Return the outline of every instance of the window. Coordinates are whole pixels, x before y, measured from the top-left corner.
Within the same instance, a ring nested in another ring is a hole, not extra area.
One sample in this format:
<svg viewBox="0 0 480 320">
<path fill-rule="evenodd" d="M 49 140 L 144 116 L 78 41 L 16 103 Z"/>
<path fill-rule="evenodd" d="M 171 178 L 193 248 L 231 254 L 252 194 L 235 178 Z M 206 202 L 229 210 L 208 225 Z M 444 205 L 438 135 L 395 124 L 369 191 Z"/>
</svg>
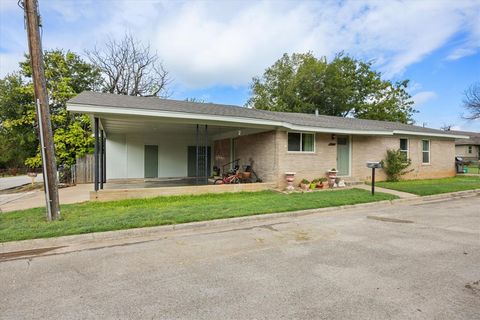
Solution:
<svg viewBox="0 0 480 320">
<path fill-rule="evenodd" d="M 408 139 L 404 138 L 401 138 L 400 141 L 400 148 L 399 148 L 401 153 L 405 156 L 405 159 L 408 159 L 408 152 L 409 146 L 408 141 L 409 143 Z"/>
<path fill-rule="evenodd" d="M 430 163 L 430 140 L 422 140 L 422 163 L 426 164 Z"/>
<path fill-rule="evenodd" d="M 288 151 L 293 152 L 314 152 L 314 148 L 315 138 L 314 134 L 305 133 L 289 132 L 288 133 Z"/>
<path fill-rule="evenodd" d="M 473 152 L 473 148 L 470 144 L 470 146 L 468 146 L 468 154 L 472 154 Z"/>
</svg>

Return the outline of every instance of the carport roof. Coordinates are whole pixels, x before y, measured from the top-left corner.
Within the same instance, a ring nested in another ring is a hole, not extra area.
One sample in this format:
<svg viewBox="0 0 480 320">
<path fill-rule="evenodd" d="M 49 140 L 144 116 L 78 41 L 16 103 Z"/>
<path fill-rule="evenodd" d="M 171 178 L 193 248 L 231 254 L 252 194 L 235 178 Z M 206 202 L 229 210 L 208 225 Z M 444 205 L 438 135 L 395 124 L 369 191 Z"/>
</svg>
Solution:
<svg viewBox="0 0 480 320">
<path fill-rule="evenodd" d="M 240 123 L 244 122 L 282 127 L 292 130 L 300 130 L 320 132 L 384 135 L 403 134 L 408 135 L 435 136 L 447 138 L 468 138 L 460 134 L 434 129 L 394 122 L 349 118 L 330 116 L 299 113 L 276 112 L 249 108 L 231 105 L 225 105 L 209 103 L 201 103 L 158 98 L 159 97 L 139 97 L 86 91 L 67 101 L 67 107 L 69 111 L 90 114 L 106 114 L 143 115 L 176 118 L 185 118 L 203 120 L 215 120 Z"/>
</svg>

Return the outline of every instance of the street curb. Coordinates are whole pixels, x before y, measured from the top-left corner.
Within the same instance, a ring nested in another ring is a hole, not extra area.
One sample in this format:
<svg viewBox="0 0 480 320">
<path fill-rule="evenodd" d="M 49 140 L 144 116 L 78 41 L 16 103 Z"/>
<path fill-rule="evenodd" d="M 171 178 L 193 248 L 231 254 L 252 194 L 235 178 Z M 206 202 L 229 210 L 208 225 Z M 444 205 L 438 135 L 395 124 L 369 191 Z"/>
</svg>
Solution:
<svg viewBox="0 0 480 320">
<path fill-rule="evenodd" d="M 419 204 L 451 199 L 464 198 L 476 196 L 480 196 L 480 189 L 471 190 L 419 197 L 388 200 L 349 205 L 285 212 L 281 212 L 212 220 L 160 226 L 136 228 L 130 229 L 91 233 L 66 236 L 15 241 L 0 243 L 0 254 L 15 251 L 36 248 L 60 246 L 67 246 L 75 243 L 96 240 L 116 240 L 124 238 L 131 238 L 157 235 L 162 232 L 182 231 L 186 230 L 195 231 L 195 230 L 218 226 L 234 225 L 246 222 L 265 221 L 275 218 L 284 218 L 305 216 L 312 214 L 347 210 L 349 209 L 374 207 L 379 205 L 412 204 Z"/>
</svg>

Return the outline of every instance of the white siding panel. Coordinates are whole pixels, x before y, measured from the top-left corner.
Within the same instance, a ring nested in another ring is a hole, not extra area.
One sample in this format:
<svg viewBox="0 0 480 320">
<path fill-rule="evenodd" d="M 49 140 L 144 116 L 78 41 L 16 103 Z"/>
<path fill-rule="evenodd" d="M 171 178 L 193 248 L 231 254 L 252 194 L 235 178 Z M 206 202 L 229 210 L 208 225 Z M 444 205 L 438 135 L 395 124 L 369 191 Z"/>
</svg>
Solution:
<svg viewBox="0 0 480 320">
<path fill-rule="evenodd" d="M 108 137 L 106 140 L 106 169 L 107 179 L 112 179 L 125 178 L 127 175 L 127 155 L 126 140 L 124 135 L 108 135 Z"/>
<path fill-rule="evenodd" d="M 159 153 L 158 160 L 158 177 L 183 177 L 187 176 L 188 170 L 188 146 L 195 146 L 195 134 L 187 135 L 177 135 L 173 133 L 172 134 L 154 135 L 145 136 L 139 135 L 117 135 L 109 134 L 107 142 L 107 179 L 114 179 L 129 178 L 133 179 L 140 178 L 144 178 L 144 145 L 158 145 Z M 199 144 L 203 145 L 204 141 L 202 136 Z"/>
<path fill-rule="evenodd" d="M 127 144 L 127 178 L 144 178 L 144 145 L 149 143 L 144 143 L 143 138 L 127 136 L 126 142 Z"/>
</svg>

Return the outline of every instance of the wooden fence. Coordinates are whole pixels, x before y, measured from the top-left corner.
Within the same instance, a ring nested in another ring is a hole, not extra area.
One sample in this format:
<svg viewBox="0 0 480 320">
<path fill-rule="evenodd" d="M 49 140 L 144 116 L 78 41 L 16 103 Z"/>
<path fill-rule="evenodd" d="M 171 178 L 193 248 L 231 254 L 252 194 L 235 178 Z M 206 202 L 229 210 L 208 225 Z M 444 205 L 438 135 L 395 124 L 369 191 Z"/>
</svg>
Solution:
<svg viewBox="0 0 480 320">
<path fill-rule="evenodd" d="M 76 160 L 76 165 L 74 166 L 73 175 L 74 183 L 80 184 L 93 183 L 94 181 L 94 155 L 89 154 L 82 157 L 78 157 Z"/>
</svg>

